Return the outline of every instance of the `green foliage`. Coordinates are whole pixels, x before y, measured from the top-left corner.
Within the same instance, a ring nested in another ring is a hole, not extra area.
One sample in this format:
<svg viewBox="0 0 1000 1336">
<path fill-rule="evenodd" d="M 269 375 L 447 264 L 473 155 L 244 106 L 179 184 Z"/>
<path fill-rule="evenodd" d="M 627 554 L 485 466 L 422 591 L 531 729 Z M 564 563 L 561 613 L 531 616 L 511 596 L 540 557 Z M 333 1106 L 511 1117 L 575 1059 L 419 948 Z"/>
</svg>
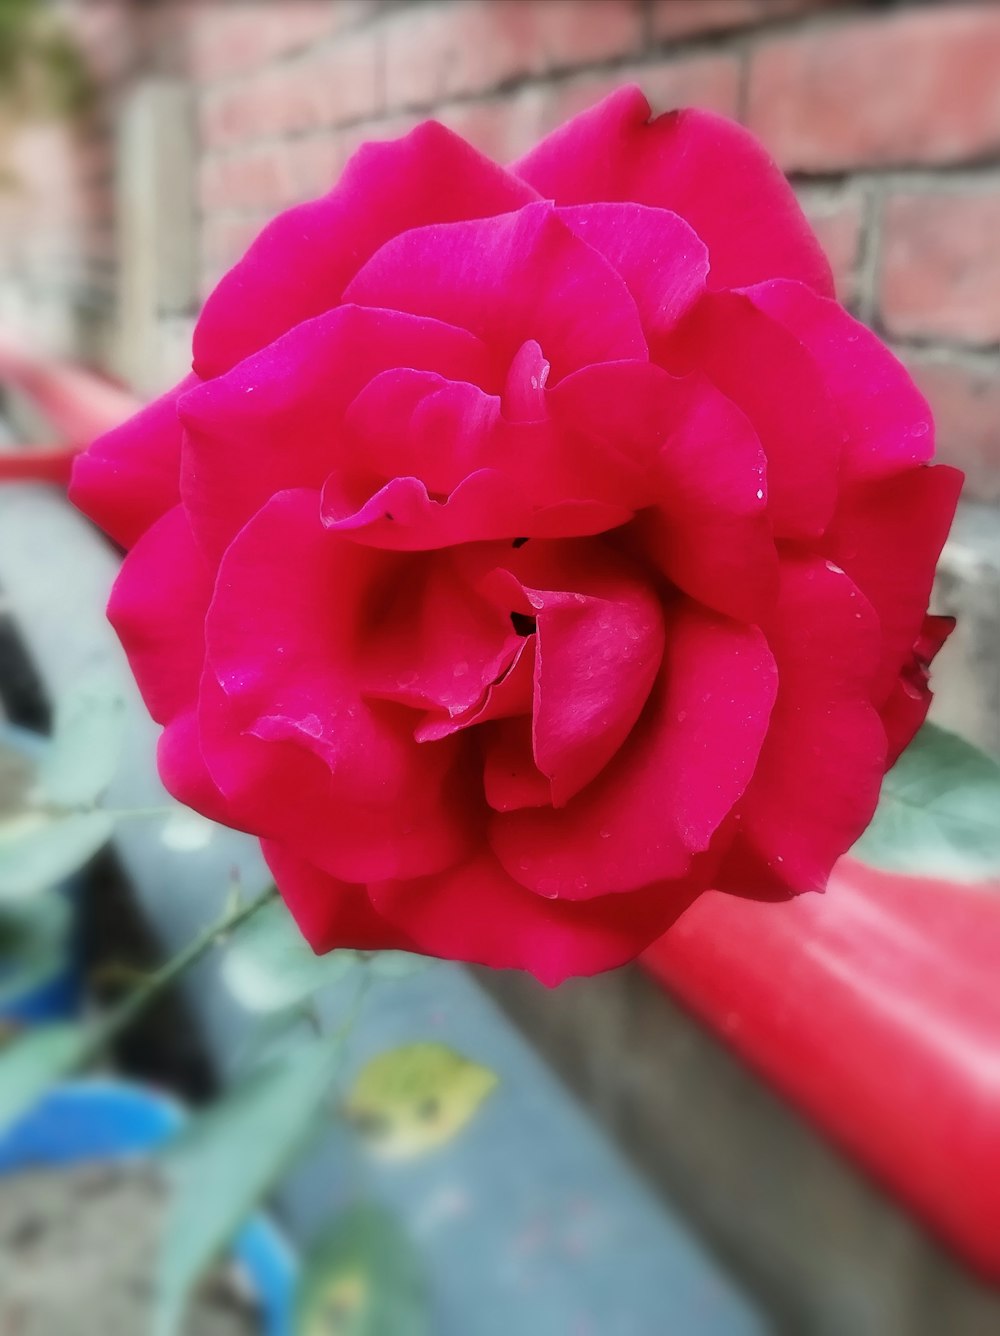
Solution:
<svg viewBox="0 0 1000 1336">
<path fill-rule="evenodd" d="M 1000 764 L 954 734 L 928 723 L 886 777 L 875 819 L 851 853 L 864 863 L 887 871 L 973 883 L 1000 876 Z"/>
<path fill-rule="evenodd" d="M 41 812 L 23 813 L 0 823 L 0 900 L 31 895 L 52 886 L 82 866 L 101 848 L 111 834 L 113 823 L 110 816 L 100 810 L 67 815 Z"/>
<path fill-rule="evenodd" d="M 84 112 L 93 100 L 94 88 L 80 52 L 60 16 L 40 0 L 0 0 L 0 101 L 21 115 L 50 114 L 70 116 Z"/>
<path fill-rule="evenodd" d="M 232 994 L 250 1011 L 269 1012 L 290 1009 L 305 1001 L 318 990 L 344 976 L 359 961 L 355 952 L 338 951 L 322 956 L 315 955 L 302 936 L 282 901 L 275 899 L 246 921 L 232 937 L 222 965 L 223 976 Z"/>
<path fill-rule="evenodd" d="M 391 1215 L 372 1205 L 358 1205 L 333 1222 L 315 1241 L 306 1258 L 300 1283 L 294 1331 L 296 1336 L 426 1336 L 428 1328 L 425 1288 L 420 1262 L 408 1238 Z"/>
<path fill-rule="evenodd" d="M 70 906 L 64 895 L 53 889 L 20 901 L 0 905 L 0 1007 L 8 1005 L 12 1000 L 41 985 L 59 970 L 66 956 L 71 916 Z"/>
<path fill-rule="evenodd" d="M 317 956 L 307 944 L 283 902 L 276 899 L 246 922 L 232 938 L 222 966 L 222 973 L 230 991 L 248 1010 L 267 1013 L 300 1009 L 314 994 L 337 981 L 362 964 L 377 978 L 392 979 L 405 977 L 427 966 L 426 958 L 404 952 L 387 951 L 368 954 L 344 949 Z"/>
<path fill-rule="evenodd" d="M 58 1023 L 38 1027 L 29 1031 L 0 1050 L 0 1134 L 8 1128 L 33 1107 L 51 1085 L 74 1071 L 84 1059 L 89 1049 L 91 1033 L 83 1024 Z"/>
<path fill-rule="evenodd" d="M 113 824 L 110 814 L 92 807 L 111 780 L 119 762 L 124 730 L 124 705 L 117 678 L 103 671 L 85 680 L 57 704 L 54 730 L 30 792 L 19 794 L 8 811 L 0 815 L 0 900 L 27 896 L 49 888 L 82 866 L 109 839 Z"/>
<path fill-rule="evenodd" d="M 117 675 L 102 671 L 82 681 L 57 702 L 52 740 L 39 771 L 39 783 L 44 800 L 53 807 L 70 809 L 92 805 L 109 785 L 118 767 L 124 739 L 125 705 Z"/>
<path fill-rule="evenodd" d="M 190 1122 L 162 1157 L 171 1191 L 158 1271 L 154 1336 L 170 1336 L 178 1330 L 187 1298 L 203 1271 L 220 1255 L 259 1200 L 271 1188 L 321 1123 L 330 1086 L 340 1061 L 341 1043 L 334 1039 L 299 1043 L 281 1058 L 259 1068 Z"/>
</svg>

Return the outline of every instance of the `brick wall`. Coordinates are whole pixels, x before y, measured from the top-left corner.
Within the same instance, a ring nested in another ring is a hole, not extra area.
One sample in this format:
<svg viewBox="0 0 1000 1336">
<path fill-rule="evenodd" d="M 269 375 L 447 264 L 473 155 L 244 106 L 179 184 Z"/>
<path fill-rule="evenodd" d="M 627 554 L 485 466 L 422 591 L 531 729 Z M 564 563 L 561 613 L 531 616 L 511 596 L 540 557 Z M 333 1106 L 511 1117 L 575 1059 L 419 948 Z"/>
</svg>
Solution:
<svg viewBox="0 0 1000 1336">
<path fill-rule="evenodd" d="M 176 0 L 130 5 L 128 0 L 66 0 L 114 105 L 121 80 L 168 58 L 183 65 L 194 87 L 197 115 L 200 284 L 203 294 L 274 211 L 324 190 L 360 140 L 395 135 L 426 115 L 438 117 L 502 160 L 517 156 L 545 131 L 626 79 L 639 81 L 657 110 L 689 102 L 739 118 L 760 135 L 792 178 L 833 262 L 842 298 L 899 350 L 936 406 L 942 455 L 969 471 L 969 496 L 1000 501 L 1000 5 L 992 0 L 482 0 Z M 97 205 L 85 228 L 74 214 L 65 247 L 89 280 L 113 285 L 113 220 Z M 81 146 L 96 181 L 108 179 L 99 134 Z"/>
</svg>

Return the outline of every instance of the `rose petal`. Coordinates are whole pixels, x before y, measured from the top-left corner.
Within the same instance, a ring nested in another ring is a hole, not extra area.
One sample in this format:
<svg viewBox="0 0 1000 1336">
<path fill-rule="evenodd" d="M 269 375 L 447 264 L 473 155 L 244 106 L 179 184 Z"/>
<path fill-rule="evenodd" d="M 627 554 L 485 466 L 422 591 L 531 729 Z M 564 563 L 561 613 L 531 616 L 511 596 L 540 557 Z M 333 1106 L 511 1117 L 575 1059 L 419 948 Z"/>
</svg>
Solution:
<svg viewBox="0 0 1000 1336">
<path fill-rule="evenodd" d="M 353 882 L 374 876 L 419 875 L 438 870 L 462 856 L 474 831 L 474 789 L 464 775 L 458 737 L 423 746 L 412 739 L 412 715 L 399 707 L 365 700 L 360 644 L 378 612 L 369 605 L 374 588 L 391 579 L 393 558 L 361 549 L 321 528 L 316 493 L 297 491 L 278 494 L 247 524 L 225 553 L 205 627 L 209 669 L 201 690 L 202 746 L 207 766 L 240 820 L 262 835 L 287 843 L 334 875 Z"/>
<path fill-rule="evenodd" d="M 342 415 L 365 384 L 384 369 L 400 365 L 434 370 L 458 380 L 471 380 L 484 373 L 489 363 L 484 347 L 468 333 L 437 321 L 387 311 L 345 306 L 303 324 L 218 379 L 202 385 L 183 397 L 179 409 L 185 428 L 181 488 L 196 536 L 208 554 L 218 558 L 236 532 L 276 492 L 294 487 L 321 486 L 344 446 Z"/>
<path fill-rule="evenodd" d="M 240 823 L 206 767 L 201 747 L 197 708 L 192 708 L 174 716 L 161 735 L 157 746 L 157 764 L 160 777 L 167 791 L 176 799 L 209 819 L 237 829 L 249 829 Z"/>
<path fill-rule="evenodd" d="M 504 867 L 518 881 L 545 896 L 581 899 L 638 888 L 655 881 L 685 876 L 695 854 L 707 849 L 714 833 L 749 783 L 767 728 L 776 688 L 775 664 L 762 634 L 689 604 L 681 604 L 668 627 L 663 669 L 642 718 L 614 760 L 592 784 L 561 810 L 512 812 L 492 818 L 489 841 Z"/>
<path fill-rule="evenodd" d="M 595 203 L 557 209 L 558 216 L 577 235 L 606 258 L 625 281 L 637 305 L 647 335 L 653 337 L 667 335 L 705 290 L 709 266 L 708 249 L 689 224 L 673 212 L 632 203 Z"/>
<path fill-rule="evenodd" d="M 364 886 L 336 879 L 299 857 L 285 845 L 264 839 L 260 847 L 284 901 L 303 935 L 315 952 L 324 953 L 337 949 L 374 950 L 414 950 L 414 945 L 410 938 L 377 912 Z"/>
<path fill-rule="evenodd" d="M 358 670 L 366 698 L 390 700 L 424 709 L 439 709 L 450 717 L 464 712 L 480 702 L 487 688 L 509 668 L 523 641 L 513 628 L 508 611 L 483 597 L 463 575 L 461 559 L 450 553 L 434 553 L 415 559 L 392 571 L 383 588 L 371 590 L 366 618 L 368 625 L 357 646 Z"/>
<path fill-rule="evenodd" d="M 891 478 L 857 484 L 844 491 L 823 549 L 844 570 L 873 606 L 882 624 L 882 656 L 871 699 L 880 705 L 893 688 L 921 630 L 932 587 L 936 565 L 952 521 L 964 476 L 949 466 L 922 466 Z"/>
<path fill-rule="evenodd" d="M 573 561 L 562 584 L 571 585 L 573 591 L 525 588 L 536 618 L 537 648 L 533 721 L 533 750 L 536 766 L 551 781 L 551 801 L 555 807 L 563 806 L 598 775 L 626 739 L 644 707 L 662 661 L 665 637 L 662 607 L 656 593 L 639 570 L 608 552 L 592 562 Z"/>
<path fill-rule="evenodd" d="M 611 363 L 584 369 L 565 379 L 548 397 L 556 420 L 624 452 L 645 470 L 635 488 L 646 503 L 634 526 L 644 552 L 677 587 L 715 610 L 747 621 L 758 621 L 775 595 L 778 562 L 767 513 L 766 462 L 757 436 L 741 411 L 701 375 L 675 379 L 651 364 Z"/>
<path fill-rule="evenodd" d="M 605 259 L 570 231 L 549 204 L 539 203 L 497 217 L 417 228 L 389 240 L 364 266 L 345 290 L 346 300 L 425 315 L 468 329 L 491 346 L 505 372 L 525 340 L 536 339 L 551 364 L 553 380 L 590 362 L 630 357 L 644 359 L 648 353 L 637 308 L 624 282 Z"/>
<path fill-rule="evenodd" d="M 679 371 L 701 370 L 748 417 L 767 457 L 769 513 L 777 538 L 814 539 L 827 527 L 835 506 L 846 428 L 814 359 L 794 335 L 755 304 L 751 293 L 712 293 L 699 303 L 671 342 L 676 361 L 669 369 Z"/>
<path fill-rule="evenodd" d="M 69 491 L 71 501 L 123 547 L 130 547 L 154 522 L 179 502 L 181 431 L 177 413 L 178 398 L 200 382 L 193 374 L 122 424 L 96 439 L 75 461 Z"/>
<path fill-rule="evenodd" d="M 384 242 L 401 231 L 430 223 L 490 216 L 521 207 L 537 196 L 529 187 L 475 151 L 465 141 L 435 122 L 426 122 L 396 141 L 364 144 L 349 162 L 337 186 L 325 197 L 289 210 L 270 223 L 207 299 L 194 333 L 195 368 L 203 378 L 218 376 L 297 325 L 337 305 L 354 273 Z"/>
<path fill-rule="evenodd" d="M 780 688 L 754 777 L 736 811 L 740 829 L 732 852 L 718 875 L 717 887 L 738 892 L 823 890 L 833 864 L 860 836 L 875 808 L 886 759 L 885 733 L 871 702 L 871 686 L 879 655 L 879 621 L 868 601 L 840 568 L 815 556 L 787 556 L 782 563 L 778 603 L 765 628 L 778 666 Z"/>
<path fill-rule="evenodd" d="M 925 721 L 933 694 L 929 689 L 929 667 L 955 626 L 954 617 L 926 616 L 921 634 L 880 712 L 888 743 L 887 767 L 891 768 Z"/>
<path fill-rule="evenodd" d="M 139 539 L 121 567 L 109 599 L 108 616 L 123 645 L 147 709 L 155 721 L 165 725 L 177 714 L 194 708 L 204 661 L 204 621 L 213 589 L 212 576 L 193 537 L 184 508 L 176 506 L 156 521 Z"/>
<path fill-rule="evenodd" d="M 624 964 L 664 932 L 690 904 L 698 889 L 688 883 L 665 883 L 618 897 L 576 903 L 548 901 L 519 886 L 489 854 L 483 854 L 439 876 L 410 881 L 372 884 L 368 891 L 378 912 L 413 943 L 413 949 L 433 955 L 476 962 L 493 968 L 526 969 L 550 987 L 571 976 L 593 974 Z"/>
<path fill-rule="evenodd" d="M 848 430 L 842 465 L 847 476 L 854 479 L 879 478 L 930 460 L 934 448 L 933 421 L 930 408 L 902 364 L 876 335 L 848 314 L 837 302 L 820 296 L 800 283 L 778 280 L 756 286 L 747 293 L 754 305 L 788 329 L 810 353 L 823 375 L 829 394 Z"/>
<path fill-rule="evenodd" d="M 782 173 L 752 134 L 732 122 L 699 109 L 677 111 L 652 119 L 649 105 L 639 88 L 626 86 L 556 130 L 510 169 L 558 205 L 628 200 L 673 211 L 685 219 L 708 246 L 711 262 L 710 285 L 719 288 L 740 286 L 779 276 L 799 279 L 826 296 L 834 293 L 830 267 Z"/>
</svg>

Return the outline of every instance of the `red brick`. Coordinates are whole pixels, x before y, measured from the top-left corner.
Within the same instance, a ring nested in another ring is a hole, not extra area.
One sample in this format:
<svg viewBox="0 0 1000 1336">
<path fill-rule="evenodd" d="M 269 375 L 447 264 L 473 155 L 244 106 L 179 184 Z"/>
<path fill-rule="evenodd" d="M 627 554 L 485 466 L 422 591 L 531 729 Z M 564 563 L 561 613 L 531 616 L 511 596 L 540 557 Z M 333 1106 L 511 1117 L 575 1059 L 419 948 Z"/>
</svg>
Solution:
<svg viewBox="0 0 1000 1336">
<path fill-rule="evenodd" d="M 190 24 L 191 63 L 195 76 L 208 83 L 258 68 L 273 59 L 301 49 L 340 29 L 368 12 L 369 7 L 361 0 L 205 0 L 194 7 Z"/>
<path fill-rule="evenodd" d="M 1000 149 L 1000 5 L 956 3 L 855 19 L 833 26 L 819 25 L 761 42 L 751 55 L 747 120 L 786 169 L 826 173 L 856 166 L 966 161 Z"/>
<path fill-rule="evenodd" d="M 457 97 L 489 91 L 515 79 L 617 58 L 638 51 L 642 40 L 641 8 L 635 0 L 471 0 L 455 0 L 451 3 L 405 7 L 386 21 L 386 87 L 390 107 L 428 106 Z"/>
<path fill-rule="evenodd" d="M 199 118 L 203 146 L 209 150 L 232 147 L 259 139 L 300 133 L 329 126 L 340 125 L 374 117 L 380 110 L 379 52 L 376 35 L 364 31 L 323 46 L 300 57 L 274 64 L 217 90 L 208 90 L 202 95 Z"/>
<path fill-rule="evenodd" d="M 950 190 L 946 193 L 917 192 L 893 195 L 884 207 L 879 280 L 879 302 L 882 321 L 889 332 L 898 337 L 925 337 L 949 339 L 967 343 L 994 343 L 1000 341 L 1000 180 L 994 191 Z"/>
<path fill-rule="evenodd" d="M 800 201 L 808 219 L 830 261 L 836 284 L 837 296 L 846 305 L 851 305 L 858 296 L 858 277 L 857 270 L 864 227 L 865 201 L 861 194 L 854 192 L 819 192 L 807 190 L 800 193 Z"/>
<path fill-rule="evenodd" d="M 967 476 L 965 495 L 969 498 L 992 502 L 1000 502 L 1000 358 L 973 356 L 948 358 L 942 355 L 915 354 L 907 359 L 912 375 L 934 409 L 937 428 L 937 459 L 965 469 Z"/>
<path fill-rule="evenodd" d="M 287 154 L 282 144 L 259 145 L 223 156 L 215 155 L 202 160 L 200 167 L 199 195 L 202 209 L 206 214 L 229 210 L 256 210 L 275 212 L 295 200 L 296 190 Z"/>
<path fill-rule="evenodd" d="M 745 27 L 825 9 L 839 7 L 844 0 L 654 0 L 651 18 L 652 34 L 657 39 L 675 39 L 725 29 Z"/>
<path fill-rule="evenodd" d="M 614 71 L 578 78 L 558 90 L 558 115 L 554 124 L 583 110 L 625 83 L 635 83 L 642 89 L 656 115 L 680 107 L 695 106 L 732 117 L 737 116 L 740 82 L 740 59 L 731 53 L 712 53 L 677 59 L 666 59 L 622 67 Z"/>
<path fill-rule="evenodd" d="M 450 104 L 435 109 L 434 115 L 466 138 L 480 150 L 500 162 L 509 162 L 523 155 L 543 137 L 572 116 L 593 105 L 625 82 L 635 82 L 644 88 L 655 113 L 686 105 L 697 105 L 735 116 L 739 89 L 739 67 L 737 58 L 729 54 L 710 54 L 683 61 L 661 61 L 575 76 L 558 82 L 528 85 L 504 96 Z"/>
</svg>

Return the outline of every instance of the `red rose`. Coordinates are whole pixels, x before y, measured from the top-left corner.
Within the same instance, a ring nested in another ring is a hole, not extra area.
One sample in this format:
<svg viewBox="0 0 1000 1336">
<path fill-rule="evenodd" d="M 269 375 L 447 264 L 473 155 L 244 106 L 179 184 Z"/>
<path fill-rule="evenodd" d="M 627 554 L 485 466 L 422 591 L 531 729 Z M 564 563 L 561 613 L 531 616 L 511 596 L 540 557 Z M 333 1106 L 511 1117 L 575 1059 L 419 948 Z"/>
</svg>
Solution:
<svg viewBox="0 0 1000 1336">
<path fill-rule="evenodd" d="M 642 94 L 625 88 L 505 171 L 432 122 L 394 143 L 362 147 L 331 194 L 276 218 L 209 298 L 195 333 L 194 375 L 80 458 L 74 500 L 130 551 L 109 607 L 152 715 L 165 726 L 158 763 L 169 790 L 209 816 L 259 835 L 279 887 L 313 947 L 391 947 L 530 970 L 547 982 L 615 966 L 640 952 L 706 886 L 775 896 L 824 887 L 832 865 L 869 823 L 885 771 L 927 712 L 926 665 L 948 628 L 925 613 L 933 572 L 960 491 L 957 471 L 931 467 L 931 412 L 896 359 L 832 299 L 829 268 L 782 175 L 744 129 L 691 110 L 652 119 Z"/>
</svg>

